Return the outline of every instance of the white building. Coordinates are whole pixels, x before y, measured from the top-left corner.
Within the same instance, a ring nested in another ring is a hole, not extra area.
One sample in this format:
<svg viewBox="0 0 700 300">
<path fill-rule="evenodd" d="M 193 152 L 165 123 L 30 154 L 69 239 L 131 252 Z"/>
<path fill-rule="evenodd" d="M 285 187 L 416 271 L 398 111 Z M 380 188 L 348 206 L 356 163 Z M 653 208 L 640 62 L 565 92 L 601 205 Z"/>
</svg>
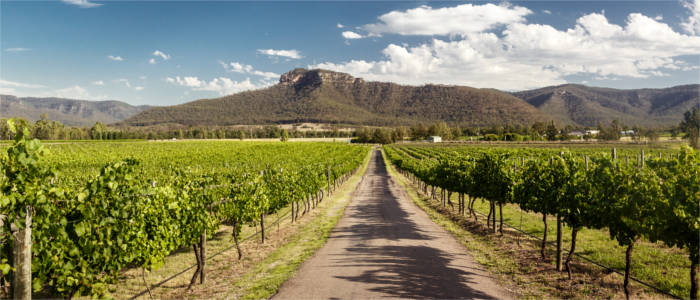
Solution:
<svg viewBox="0 0 700 300">
<path fill-rule="evenodd" d="M 427 138 L 427 141 L 433 143 L 437 143 L 442 142 L 442 140 L 440 136 L 431 136 Z"/>
</svg>

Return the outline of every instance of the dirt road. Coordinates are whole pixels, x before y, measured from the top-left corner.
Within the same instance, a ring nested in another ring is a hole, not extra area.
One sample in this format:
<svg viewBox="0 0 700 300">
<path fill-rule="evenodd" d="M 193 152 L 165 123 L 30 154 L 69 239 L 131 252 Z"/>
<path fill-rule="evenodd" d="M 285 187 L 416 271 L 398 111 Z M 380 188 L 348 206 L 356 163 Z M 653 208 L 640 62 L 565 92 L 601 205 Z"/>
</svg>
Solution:
<svg viewBox="0 0 700 300">
<path fill-rule="evenodd" d="M 381 153 L 375 151 L 365 174 L 343 216 L 332 232 L 327 243 L 311 258 L 305 262 L 295 276 L 283 284 L 273 299 L 364 299 L 387 298 L 436 298 L 443 299 L 466 298 L 513 298 L 511 294 L 499 287 L 486 271 L 467 254 L 467 250 L 446 231 L 431 221 L 427 215 L 410 200 L 403 189 L 393 181 L 387 172 Z"/>
</svg>

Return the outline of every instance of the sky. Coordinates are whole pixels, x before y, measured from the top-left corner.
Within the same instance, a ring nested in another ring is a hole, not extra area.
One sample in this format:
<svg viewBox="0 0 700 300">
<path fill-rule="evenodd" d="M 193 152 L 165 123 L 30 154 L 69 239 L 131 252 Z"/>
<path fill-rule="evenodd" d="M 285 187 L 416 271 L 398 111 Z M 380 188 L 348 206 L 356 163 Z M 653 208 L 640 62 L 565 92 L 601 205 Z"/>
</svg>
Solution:
<svg viewBox="0 0 700 300">
<path fill-rule="evenodd" d="M 175 1 L 102 1 L 80 0 L 48 1 L 0 1 L 0 93 L 19 96 L 56 97 L 91 100 L 119 100 L 135 105 L 171 105 L 263 88 L 278 83 L 280 75 L 295 68 L 320 68 L 343 72 L 372 81 L 386 81 L 412 85 L 435 84 L 458 85 L 516 91 L 569 83 L 626 89 L 639 88 L 657 88 L 700 83 L 700 0 L 636 1 L 504 1 L 441 2 L 434 1 L 340 2 L 311 1 L 303 2 Z"/>
</svg>

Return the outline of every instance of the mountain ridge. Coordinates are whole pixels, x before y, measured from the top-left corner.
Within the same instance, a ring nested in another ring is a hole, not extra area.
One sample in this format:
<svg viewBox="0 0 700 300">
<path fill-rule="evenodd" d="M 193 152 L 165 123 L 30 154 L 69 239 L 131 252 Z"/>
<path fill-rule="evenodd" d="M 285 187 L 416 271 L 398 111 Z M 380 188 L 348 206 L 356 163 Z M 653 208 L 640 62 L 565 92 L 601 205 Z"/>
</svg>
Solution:
<svg viewBox="0 0 700 300">
<path fill-rule="evenodd" d="M 49 119 L 57 121 L 70 126 L 90 126 L 98 122 L 106 123 L 104 124 L 119 122 L 151 107 L 146 105 L 138 106 L 134 106 L 124 102 L 113 100 L 95 101 L 53 97 L 18 97 L 10 95 L 0 95 L 0 118 L 19 117 L 25 118 L 31 121 L 35 121 L 40 119 L 42 114 L 46 113 Z"/>
<path fill-rule="evenodd" d="M 618 120 L 624 124 L 648 126 L 662 126 L 677 125 L 682 118 L 683 113 L 691 108 L 700 104 L 700 84 L 681 85 L 665 88 L 620 89 L 593 87 L 577 84 L 565 84 L 512 93 L 515 96 L 529 103 L 541 111 L 550 115 L 562 123 L 571 123 L 582 126 L 595 126 L 599 123 L 608 123 L 614 120 Z"/>
<path fill-rule="evenodd" d="M 506 124 L 529 124 L 535 121 L 550 119 L 531 105 L 507 93 L 490 89 L 478 89 L 469 87 L 440 85 L 407 86 L 393 83 L 368 81 L 343 73 L 317 69 L 312 70 L 295 69 L 282 75 L 278 84 L 263 89 L 248 91 L 213 99 L 202 99 L 174 106 L 153 108 L 145 111 L 120 123 L 135 126 L 146 126 L 163 124 L 200 125 L 277 124 L 304 122 L 335 123 L 384 126 L 409 125 L 424 122 L 444 121 L 451 124 L 472 126 Z"/>
</svg>

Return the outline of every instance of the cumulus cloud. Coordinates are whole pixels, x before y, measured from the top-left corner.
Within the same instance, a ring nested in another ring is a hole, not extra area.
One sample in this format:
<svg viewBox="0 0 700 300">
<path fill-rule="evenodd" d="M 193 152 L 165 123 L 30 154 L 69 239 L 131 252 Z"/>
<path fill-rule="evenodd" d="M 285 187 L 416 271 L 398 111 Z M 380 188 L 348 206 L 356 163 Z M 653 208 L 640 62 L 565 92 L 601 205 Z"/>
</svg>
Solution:
<svg viewBox="0 0 700 300">
<path fill-rule="evenodd" d="M 131 88 L 131 85 L 129 80 L 124 78 L 119 78 L 121 79 L 115 79 L 114 81 L 118 83 L 123 83 L 126 87 Z"/>
<path fill-rule="evenodd" d="M 163 60 L 167 60 L 170 59 L 170 55 L 168 55 L 163 52 L 159 50 L 155 50 L 152 55 L 161 57 Z"/>
<path fill-rule="evenodd" d="M 408 35 L 463 35 L 480 32 L 504 25 L 523 22 L 526 16 L 533 12 L 524 7 L 506 4 L 498 5 L 489 3 L 482 5 L 465 4 L 452 7 L 439 8 L 435 9 L 429 6 L 422 6 L 404 11 L 393 11 L 377 17 L 380 22 L 373 24 L 368 24 L 360 27 L 371 35 L 391 34 Z"/>
<path fill-rule="evenodd" d="M 259 49 L 256 51 L 260 54 L 268 55 L 269 56 L 273 56 L 284 57 L 294 59 L 298 59 L 302 58 L 302 57 L 299 51 L 294 49 L 286 50 L 264 49 Z"/>
<path fill-rule="evenodd" d="M 668 75 L 667 71 L 692 68 L 687 62 L 680 60 L 679 56 L 700 54 L 700 37 L 686 35 L 676 32 L 668 25 L 638 13 L 629 14 L 624 26 L 609 23 L 603 14 L 593 13 L 580 17 L 572 28 L 561 30 L 545 24 L 527 24 L 522 20 L 508 24 L 500 31 L 482 22 L 478 26 L 466 25 L 461 29 L 455 25 L 446 30 L 412 27 L 417 21 L 409 17 L 417 15 L 436 16 L 425 7 L 405 12 L 393 12 L 383 15 L 384 29 L 369 32 L 381 33 L 389 32 L 386 28 L 394 28 L 393 33 L 419 35 L 431 34 L 458 37 L 446 40 L 435 37 L 431 41 L 413 46 L 390 44 L 382 51 L 384 58 L 372 61 L 354 60 L 339 63 L 329 62 L 308 66 L 345 72 L 371 80 L 390 81 L 408 84 L 440 83 L 517 90 L 566 83 L 565 76 L 580 74 L 604 78 L 628 77 L 633 78 L 643 78 Z M 512 10 L 510 21 L 527 13 L 525 9 L 484 4 L 491 9 L 503 9 Z M 486 9 L 470 5 L 469 12 Z M 404 26 L 388 26 L 391 24 L 404 24 Z M 443 11 L 439 15 L 450 15 Z"/>
<path fill-rule="evenodd" d="M 231 94 L 243 91 L 258 89 L 271 84 L 268 82 L 263 82 L 259 84 L 255 84 L 248 78 L 241 81 L 235 81 L 229 78 L 223 77 L 214 78 L 210 81 L 202 80 L 195 76 L 185 76 L 183 77 L 178 76 L 174 77 L 166 77 L 166 82 L 182 86 L 187 87 L 194 91 L 204 91 L 215 92 L 221 95 Z"/>
<path fill-rule="evenodd" d="M 103 80 L 100 80 L 92 82 L 93 85 L 102 86 L 104 85 L 104 81 Z"/>
<path fill-rule="evenodd" d="M 542 11 L 545 15 L 546 14 L 550 15 L 553 13 L 549 10 L 546 9 Z"/>
<path fill-rule="evenodd" d="M 5 51 L 8 52 L 20 52 L 31 51 L 31 49 L 29 48 L 16 47 L 14 48 L 6 48 Z"/>
<path fill-rule="evenodd" d="M 159 57 L 163 60 L 162 61 L 168 60 L 172 57 L 171 56 L 159 50 L 155 50 L 152 54 L 154 57 L 155 55 L 156 58 L 152 58 L 149 59 L 149 64 L 156 64 L 157 62 L 157 60 L 156 59 L 158 57 Z"/>
<path fill-rule="evenodd" d="M 103 4 L 94 3 L 87 0 L 62 0 L 62 2 L 69 4 L 78 6 L 82 8 L 89 8 L 98 7 L 102 5 Z"/>
<path fill-rule="evenodd" d="M 249 74 L 262 77 L 266 79 L 279 78 L 280 76 L 279 74 L 272 72 L 267 72 L 254 69 L 254 67 L 250 65 L 244 64 L 237 62 L 232 62 L 228 64 L 224 63 L 223 61 L 219 61 L 219 64 L 228 72 L 234 72 L 244 74 Z"/>
<path fill-rule="evenodd" d="M 339 23 L 337 23 L 336 27 L 339 28 L 344 28 L 345 26 L 343 24 Z"/>
<path fill-rule="evenodd" d="M 343 33 L 342 31 L 342 36 L 346 39 L 359 39 L 363 38 L 363 36 L 359 34 L 352 31 L 344 31 Z"/>
<path fill-rule="evenodd" d="M 108 55 L 107 58 L 114 61 L 122 61 L 125 59 L 121 58 L 123 57 L 117 56 Z"/>
<path fill-rule="evenodd" d="M 687 32 L 694 35 L 700 35 L 700 0 L 694 0 L 693 2 L 687 1 L 682 2 L 684 6 L 689 10 L 690 15 L 685 21 L 681 23 L 682 28 Z"/>
</svg>

